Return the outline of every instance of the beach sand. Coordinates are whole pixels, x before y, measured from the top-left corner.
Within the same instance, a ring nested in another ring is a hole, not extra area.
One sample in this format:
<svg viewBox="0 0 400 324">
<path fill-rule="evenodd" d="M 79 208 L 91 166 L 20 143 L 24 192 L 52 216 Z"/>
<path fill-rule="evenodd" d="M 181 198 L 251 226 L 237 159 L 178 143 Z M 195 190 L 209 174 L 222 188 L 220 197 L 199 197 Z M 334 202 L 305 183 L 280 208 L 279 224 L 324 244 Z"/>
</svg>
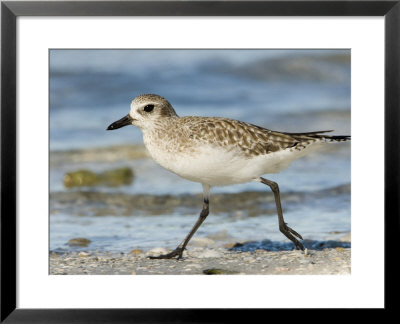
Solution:
<svg viewBox="0 0 400 324">
<path fill-rule="evenodd" d="M 308 250 L 304 252 L 296 250 L 290 251 L 269 251 L 260 249 L 250 252 L 233 251 L 225 248 L 212 248 L 194 247 L 185 252 L 182 260 L 171 259 L 167 260 L 149 259 L 148 256 L 167 252 L 161 248 L 156 248 L 145 253 L 140 250 L 134 250 L 128 254 L 81 252 L 71 252 L 64 254 L 50 253 L 50 275 L 164 275 L 201 275 L 214 274 L 237 275 L 251 274 L 278 275 L 349 275 L 351 271 L 351 249 L 341 247 L 318 250 Z"/>
</svg>

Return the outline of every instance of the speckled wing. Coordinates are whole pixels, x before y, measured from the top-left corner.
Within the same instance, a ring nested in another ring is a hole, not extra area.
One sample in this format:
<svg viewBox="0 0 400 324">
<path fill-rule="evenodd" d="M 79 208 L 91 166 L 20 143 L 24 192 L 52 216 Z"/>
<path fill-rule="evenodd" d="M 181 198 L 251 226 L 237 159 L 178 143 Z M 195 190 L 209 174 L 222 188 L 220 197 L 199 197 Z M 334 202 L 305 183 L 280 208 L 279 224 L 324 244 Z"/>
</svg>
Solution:
<svg viewBox="0 0 400 324">
<path fill-rule="evenodd" d="M 272 131 L 258 126 L 243 122 L 229 119 L 213 117 L 208 118 L 182 117 L 183 121 L 188 125 L 190 138 L 209 144 L 220 146 L 228 150 L 238 149 L 242 153 L 247 156 L 254 156 L 266 154 L 282 150 L 288 148 L 296 146 L 299 141 L 291 135 Z"/>
<path fill-rule="evenodd" d="M 252 156 L 263 155 L 291 148 L 300 150 L 312 143 L 322 139 L 326 139 L 332 141 L 341 141 L 348 140 L 350 136 L 329 136 L 320 134 L 332 131 L 321 131 L 302 133 L 287 133 L 274 131 L 244 122 L 230 119 L 214 117 L 183 117 L 182 120 L 188 127 L 189 131 L 188 133 L 190 138 L 204 143 L 211 144 L 222 147 L 229 150 L 237 149 L 246 156 Z"/>
</svg>

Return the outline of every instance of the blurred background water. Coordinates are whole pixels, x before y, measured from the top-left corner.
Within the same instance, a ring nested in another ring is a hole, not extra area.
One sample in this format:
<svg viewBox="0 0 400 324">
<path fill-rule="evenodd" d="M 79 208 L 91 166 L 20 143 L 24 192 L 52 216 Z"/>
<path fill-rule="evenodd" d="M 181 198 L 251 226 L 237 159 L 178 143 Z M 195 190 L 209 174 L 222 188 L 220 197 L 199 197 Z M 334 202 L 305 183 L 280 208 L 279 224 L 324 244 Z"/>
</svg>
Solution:
<svg viewBox="0 0 400 324">
<path fill-rule="evenodd" d="M 127 127 L 111 132 L 105 131 L 106 127 L 129 112 L 130 103 L 135 96 L 145 93 L 155 93 L 163 96 L 169 100 L 179 115 L 221 116 L 245 121 L 277 131 L 296 132 L 334 129 L 334 134 L 350 135 L 350 107 L 351 97 L 350 50 L 50 50 L 50 193 L 89 192 L 106 192 L 113 194 L 181 195 L 201 193 L 201 185 L 184 180 L 164 170 L 149 159 L 81 160 L 72 162 L 54 159 L 55 154 L 121 145 L 142 144 L 141 132 L 134 127 Z M 197 219 L 202 202 L 193 207 L 192 216 L 176 212 L 149 216 L 138 212 L 123 216 L 107 214 L 98 217 L 80 212 L 78 207 L 71 213 L 59 206 L 56 199 L 50 196 L 50 250 L 69 250 L 68 240 L 75 237 L 84 237 L 93 241 L 86 250 L 95 249 L 127 252 L 134 247 L 148 249 L 155 246 L 175 247 L 183 238 Z M 267 178 L 278 182 L 282 192 L 313 193 L 330 188 L 347 186 L 350 182 L 350 143 L 331 144 L 313 154 L 294 162 L 289 169 Z M 326 197 L 319 202 L 306 200 L 304 204 L 285 210 L 285 220 L 306 238 L 324 239 L 333 233 L 350 232 L 350 191 L 340 194 Z M 246 210 L 242 210 L 243 217 L 233 217 L 229 213 L 211 214 L 196 235 L 205 236 L 226 231 L 234 240 L 267 239 L 282 241 L 287 239 L 279 232 L 275 213 L 246 218 Z M 68 189 L 62 184 L 65 173 L 81 169 L 88 169 L 97 172 L 120 166 L 130 167 L 136 173 L 132 185 L 116 187 L 103 186 Z M 234 186 L 213 188 L 214 193 L 234 193 L 248 191 L 270 191 L 258 182 Z"/>
</svg>

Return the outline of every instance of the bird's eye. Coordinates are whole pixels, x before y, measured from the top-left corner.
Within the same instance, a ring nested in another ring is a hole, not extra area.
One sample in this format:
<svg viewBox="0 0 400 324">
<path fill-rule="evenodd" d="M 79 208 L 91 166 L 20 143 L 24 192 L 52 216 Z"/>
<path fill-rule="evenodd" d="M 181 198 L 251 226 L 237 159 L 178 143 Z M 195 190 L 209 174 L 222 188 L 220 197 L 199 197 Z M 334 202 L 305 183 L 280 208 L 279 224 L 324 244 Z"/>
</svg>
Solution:
<svg viewBox="0 0 400 324">
<path fill-rule="evenodd" d="M 144 107 L 144 111 L 146 112 L 150 112 L 154 109 L 154 105 L 149 104 L 151 105 L 147 105 Z"/>
</svg>

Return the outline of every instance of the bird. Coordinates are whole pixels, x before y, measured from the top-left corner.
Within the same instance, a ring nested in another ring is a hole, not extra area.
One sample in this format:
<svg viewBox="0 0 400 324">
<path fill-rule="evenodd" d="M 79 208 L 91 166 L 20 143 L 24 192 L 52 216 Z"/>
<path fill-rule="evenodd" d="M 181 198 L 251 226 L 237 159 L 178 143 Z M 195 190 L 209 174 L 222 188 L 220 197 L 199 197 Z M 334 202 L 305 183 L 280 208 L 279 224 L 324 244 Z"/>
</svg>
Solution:
<svg viewBox="0 0 400 324">
<path fill-rule="evenodd" d="M 333 130 L 296 133 L 273 131 L 250 123 L 222 117 L 179 116 L 169 101 L 160 95 L 152 94 L 143 94 L 134 98 L 130 106 L 130 112 L 125 116 L 109 125 L 106 130 L 115 130 L 125 126 L 132 125 L 138 127 L 142 132 L 144 144 L 153 160 L 162 167 L 183 178 L 201 184 L 203 189 L 203 206 L 199 216 L 193 227 L 181 243 L 172 251 L 168 253 L 149 257 L 153 259 L 168 259 L 172 258 L 181 259 L 188 243 L 209 214 L 210 196 L 210 191 L 212 187 L 238 184 L 256 181 L 266 185 L 272 190 L 274 196 L 280 232 L 293 242 L 296 249 L 304 250 L 304 246 L 299 240 L 304 240 L 300 234 L 287 225 L 283 216 L 279 187 L 277 183 L 261 176 L 267 174 L 278 173 L 288 167 L 291 162 L 313 151 L 326 143 L 347 141 L 351 139 L 351 135 L 325 135 Z"/>
</svg>

